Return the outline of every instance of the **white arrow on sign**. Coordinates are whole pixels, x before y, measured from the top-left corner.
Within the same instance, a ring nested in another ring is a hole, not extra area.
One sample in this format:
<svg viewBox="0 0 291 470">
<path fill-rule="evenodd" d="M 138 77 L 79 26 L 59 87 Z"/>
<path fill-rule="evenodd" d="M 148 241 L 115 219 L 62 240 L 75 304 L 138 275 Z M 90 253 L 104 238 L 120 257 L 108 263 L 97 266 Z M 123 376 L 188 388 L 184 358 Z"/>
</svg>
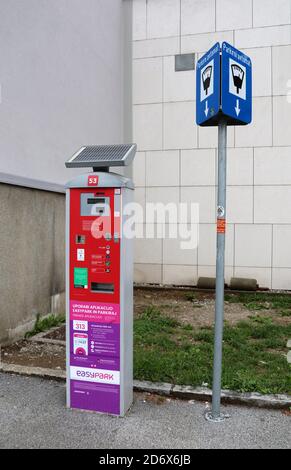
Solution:
<svg viewBox="0 0 291 470">
<path fill-rule="evenodd" d="M 207 118 L 209 110 L 208 105 L 208 101 L 206 100 L 205 109 L 205 111 L 204 111 Z"/>
<path fill-rule="evenodd" d="M 239 106 L 239 101 L 237 98 L 236 103 L 236 107 L 235 108 L 237 116 L 239 116 L 241 110 Z"/>
</svg>

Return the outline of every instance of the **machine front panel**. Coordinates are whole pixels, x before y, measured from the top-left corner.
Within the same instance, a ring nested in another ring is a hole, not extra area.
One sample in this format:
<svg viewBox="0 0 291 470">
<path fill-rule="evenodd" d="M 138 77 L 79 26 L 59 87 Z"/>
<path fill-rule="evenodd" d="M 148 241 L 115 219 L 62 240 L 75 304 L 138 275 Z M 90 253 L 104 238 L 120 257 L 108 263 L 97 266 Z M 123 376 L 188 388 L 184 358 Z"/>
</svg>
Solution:
<svg viewBox="0 0 291 470">
<path fill-rule="evenodd" d="M 70 401 L 71 407 L 116 414 L 120 414 L 120 228 L 121 194 L 120 189 L 108 188 L 90 188 L 70 189 L 70 243 L 69 268 L 70 348 Z"/>
</svg>

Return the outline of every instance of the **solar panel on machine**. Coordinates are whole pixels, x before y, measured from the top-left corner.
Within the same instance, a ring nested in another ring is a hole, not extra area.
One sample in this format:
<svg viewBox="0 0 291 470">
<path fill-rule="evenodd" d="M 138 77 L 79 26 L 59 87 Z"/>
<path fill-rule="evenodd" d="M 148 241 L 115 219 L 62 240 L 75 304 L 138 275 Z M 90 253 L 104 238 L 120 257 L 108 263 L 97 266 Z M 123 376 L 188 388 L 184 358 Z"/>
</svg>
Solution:
<svg viewBox="0 0 291 470">
<path fill-rule="evenodd" d="M 128 166 L 132 161 L 136 152 L 136 144 L 121 144 L 119 145 L 111 145 L 89 146 L 83 147 L 70 158 L 66 163 L 66 167 L 70 168 L 75 167 L 99 167 L 122 166 Z"/>
</svg>

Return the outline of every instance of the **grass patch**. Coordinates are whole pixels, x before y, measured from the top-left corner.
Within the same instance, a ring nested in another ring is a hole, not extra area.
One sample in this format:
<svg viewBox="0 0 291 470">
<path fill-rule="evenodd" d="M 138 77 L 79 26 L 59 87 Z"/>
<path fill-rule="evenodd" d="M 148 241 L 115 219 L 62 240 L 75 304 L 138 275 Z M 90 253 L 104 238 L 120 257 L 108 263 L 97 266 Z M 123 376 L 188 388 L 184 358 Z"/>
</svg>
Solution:
<svg viewBox="0 0 291 470">
<path fill-rule="evenodd" d="M 284 309 L 282 310 L 291 312 L 291 295 L 287 294 L 276 294 L 254 293 L 242 293 L 240 294 L 225 294 L 225 301 L 232 303 L 241 303 L 247 308 L 252 311 L 253 310 Z"/>
<path fill-rule="evenodd" d="M 284 310 L 280 312 L 279 315 L 282 317 L 291 317 L 291 310 Z"/>
<path fill-rule="evenodd" d="M 39 313 L 36 318 L 36 321 L 34 327 L 31 331 L 27 332 L 25 336 L 27 338 L 29 338 L 39 333 L 49 330 L 50 328 L 59 326 L 65 323 L 65 316 L 63 315 L 49 315 L 44 318 L 41 318 Z"/>
<path fill-rule="evenodd" d="M 192 304 L 192 308 L 202 308 L 202 304 L 199 303 L 199 299 L 196 294 L 197 293 L 190 292 L 186 292 L 185 295 L 185 300 L 191 302 Z"/>
<path fill-rule="evenodd" d="M 214 335 L 213 328 L 194 328 L 189 325 L 184 325 L 162 314 L 156 308 L 149 308 L 135 321 L 134 334 L 134 375 L 136 379 L 143 380 L 170 382 L 176 384 L 198 386 L 206 381 L 211 387 L 212 381 L 213 344 Z M 233 326 L 225 323 L 224 334 L 224 343 L 222 387 L 243 392 L 276 393 L 291 393 L 291 368 L 282 352 L 287 352 L 286 347 L 287 340 L 291 337 L 291 325 L 282 325 L 274 323 L 270 318 L 251 317 L 249 320 L 241 322 Z"/>
<path fill-rule="evenodd" d="M 192 302 L 196 300 L 197 300 L 197 295 L 195 293 L 191 292 L 186 292 L 185 295 L 185 300 Z"/>
</svg>

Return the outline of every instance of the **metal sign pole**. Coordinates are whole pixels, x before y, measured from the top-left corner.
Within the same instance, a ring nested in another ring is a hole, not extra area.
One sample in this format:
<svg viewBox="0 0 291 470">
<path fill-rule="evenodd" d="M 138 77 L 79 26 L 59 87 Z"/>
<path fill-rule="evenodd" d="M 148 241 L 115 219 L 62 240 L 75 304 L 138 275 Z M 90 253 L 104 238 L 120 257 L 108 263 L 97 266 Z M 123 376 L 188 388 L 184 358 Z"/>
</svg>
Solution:
<svg viewBox="0 0 291 470">
<path fill-rule="evenodd" d="M 214 348 L 213 379 L 212 410 L 205 417 L 210 421 L 219 422 L 224 420 L 226 416 L 221 414 L 220 408 L 221 402 L 221 386 L 222 364 L 223 327 L 224 321 L 224 285 L 225 255 L 225 241 L 226 219 L 226 189 L 227 133 L 227 122 L 222 118 L 219 123 L 218 128 L 218 193 L 217 224 L 217 245 L 216 268 L 216 292 L 215 315 L 215 337 Z"/>
<path fill-rule="evenodd" d="M 213 385 L 212 410 L 206 413 L 206 419 L 215 422 L 221 421 L 228 416 L 222 414 L 220 409 L 221 397 L 222 355 L 224 308 L 224 284 L 225 250 L 226 212 L 226 163 L 227 141 L 227 125 L 243 125 L 250 124 L 252 120 L 252 63 L 251 58 L 224 41 L 221 46 L 218 42 L 198 60 L 196 76 L 196 122 L 198 126 L 209 127 L 218 127 L 218 182 L 217 213 L 217 247 L 216 272 L 215 334 L 213 374 Z"/>
</svg>

